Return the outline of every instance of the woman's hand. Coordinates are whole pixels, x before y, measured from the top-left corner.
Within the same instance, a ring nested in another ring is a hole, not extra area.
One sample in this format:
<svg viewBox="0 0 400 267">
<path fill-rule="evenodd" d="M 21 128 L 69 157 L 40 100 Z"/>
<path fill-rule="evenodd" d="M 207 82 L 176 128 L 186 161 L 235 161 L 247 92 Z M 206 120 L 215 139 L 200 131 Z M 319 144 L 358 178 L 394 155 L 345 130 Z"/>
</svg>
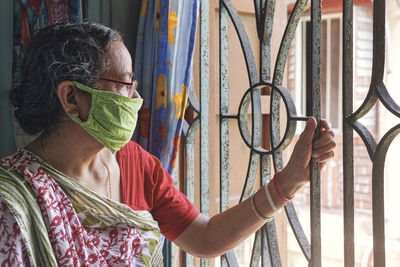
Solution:
<svg viewBox="0 0 400 267">
<path fill-rule="evenodd" d="M 321 134 L 319 138 L 313 142 L 314 133 L 317 125 L 315 118 L 310 118 L 307 123 L 305 128 L 294 148 L 293 152 L 287 165 L 279 175 L 278 182 L 283 194 L 288 197 L 293 196 L 296 191 L 302 187 L 305 183 L 309 181 L 310 173 L 310 169 L 309 164 L 312 156 L 320 165 L 321 169 L 323 169 L 329 160 L 334 157 L 334 149 L 336 146 L 334 139 L 335 134 L 333 132 L 330 128 L 329 123 L 325 120 L 321 120 L 320 124 L 321 126 L 320 130 Z"/>
<path fill-rule="evenodd" d="M 225 211 L 210 218 L 201 213 L 182 234 L 173 241 L 184 250 L 194 255 L 202 257 L 214 257 L 220 255 L 233 248 L 239 244 L 263 225 L 266 221 L 256 216 L 249 198 L 237 205 Z M 313 142 L 314 132 L 317 124 L 314 118 L 310 118 L 307 123 L 305 129 L 298 140 L 288 164 L 278 176 L 278 185 L 282 194 L 288 197 L 292 196 L 297 190 L 309 180 L 310 169 L 309 164 L 311 156 L 315 158 L 322 166 L 330 159 L 334 156 L 333 150 L 335 146 L 334 135 L 325 119 L 321 121 L 321 134 L 320 138 Z M 274 215 L 274 210 L 268 203 L 266 192 L 263 186 L 253 197 L 255 207 L 265 217 L 270 217 Z M 282 200 L 274 189 L 268 191 L 275 205 L 278 209 L 284 206 L 287 202 Z"/>
</svg>

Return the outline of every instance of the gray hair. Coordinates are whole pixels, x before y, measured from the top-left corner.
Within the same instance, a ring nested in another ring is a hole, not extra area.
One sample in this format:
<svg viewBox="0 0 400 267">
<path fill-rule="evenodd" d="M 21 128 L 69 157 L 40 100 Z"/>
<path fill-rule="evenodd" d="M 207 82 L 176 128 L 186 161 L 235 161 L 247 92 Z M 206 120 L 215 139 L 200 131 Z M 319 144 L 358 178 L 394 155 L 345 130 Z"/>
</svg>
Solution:
<svg viewBox="0 0 400 267">
<path fill-rule="evenodd" d="M 49 130 L 58 122 L 63 110 L 57 96 L 57 87 L 60 82 L 67 80 L 76 81 L 91 87 L 95 87 L 100 74 L 107 69 L 106 52 L 108 45 L 113 41 L 122 41 L 121 34 L 105 26 L 91 22 L 65 22 L 52 25 L 39 30 L 31 40 L 25 52 L 21 72 L 21 84 L 10 91 L 10 99 L 14 109 L 15 116 L 24 131 L 29 134 L 35 134 Z"/>
</svg>

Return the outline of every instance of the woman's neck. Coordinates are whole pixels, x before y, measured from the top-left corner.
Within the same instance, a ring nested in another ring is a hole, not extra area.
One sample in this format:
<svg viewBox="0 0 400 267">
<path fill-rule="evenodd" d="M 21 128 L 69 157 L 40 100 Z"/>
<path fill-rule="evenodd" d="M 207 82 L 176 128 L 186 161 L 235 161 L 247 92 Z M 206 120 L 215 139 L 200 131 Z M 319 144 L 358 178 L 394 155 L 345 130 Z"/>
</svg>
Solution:
<svg viewBox="0 0 400 267">
<path fill-rule="evenodd" d="M 42 134 L 25 148 L 36 154 L 55 168 L 65 174 L 72 177 L 82 177 L 87 176 L 87 172 L 95 168 L 95 165 L 99 163 L 99 155 L 107 153 L 106 149 L 78 125 L 72 122 L 59 127 L 48 133 Z"/>
</svg>

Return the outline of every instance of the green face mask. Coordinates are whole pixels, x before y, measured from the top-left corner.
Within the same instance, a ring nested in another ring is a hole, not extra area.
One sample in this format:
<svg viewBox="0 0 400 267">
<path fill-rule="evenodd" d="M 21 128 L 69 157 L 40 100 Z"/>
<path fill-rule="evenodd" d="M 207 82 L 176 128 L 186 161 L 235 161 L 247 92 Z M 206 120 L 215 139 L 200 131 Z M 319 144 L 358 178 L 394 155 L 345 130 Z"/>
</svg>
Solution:
<svg viewBox="0 0 400 267">
<path fill-rule="evenodd" d="M 138 112 L 142 105 L 143 100 L 139 98 L 132 99 L 109 91 L 96 90 L 77 82 L 73 82 L 77 88 L 92 94 L 91 95 L 92 102 L 87 121 L 83 122 L 77 117 L 68 116 L 74 121 L 84 128 L 88 133 L 100 143 L 115 153 L 128 143 L 132 136 L 137 122 Z"/>
</svg>

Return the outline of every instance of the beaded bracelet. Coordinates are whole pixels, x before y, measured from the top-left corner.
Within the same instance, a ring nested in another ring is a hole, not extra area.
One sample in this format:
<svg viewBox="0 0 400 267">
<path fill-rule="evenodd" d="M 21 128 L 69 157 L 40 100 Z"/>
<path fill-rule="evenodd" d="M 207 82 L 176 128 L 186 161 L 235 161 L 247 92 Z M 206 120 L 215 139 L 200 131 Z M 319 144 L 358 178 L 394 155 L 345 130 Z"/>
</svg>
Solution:
<svg viewBox="0 0 400 267">
<path fill-rule="evenodd" d="M 280 213 L 281 211 L 281 209 L 277 209 L 277 208 L 274 202 L 273 201 L 269 191 L 269 183 L 265 184 L 265 190 L 267 198 L 268 201 L 271 207 L 275 213 Z"/>
<path fill-rule="evenodd" d="M 276 172 L 273 178 L 273 182 L 275 190 L 277 194 L 284 202 L 288 202 L 292 200 L 294 196 L 292 196 L 289 198 L 288 198 L 284 196 L 283 195 L 280 191 L 279 188 L 277 181 L 278 175 L 280 172 L 279 170 L 278 172 Z"/>
<path fill-rule="evenodd" d="M 254 192 L 250 199 L 251 205 L 251 207 L 254 213 L 258 218 L 267 222 L 268 222 L 272 221 L 273 217 L 266 217 L 261 214 L 256 208 L 254 201 L 254 197 L 256 193 L 257 192 Z"/>
</svg>

